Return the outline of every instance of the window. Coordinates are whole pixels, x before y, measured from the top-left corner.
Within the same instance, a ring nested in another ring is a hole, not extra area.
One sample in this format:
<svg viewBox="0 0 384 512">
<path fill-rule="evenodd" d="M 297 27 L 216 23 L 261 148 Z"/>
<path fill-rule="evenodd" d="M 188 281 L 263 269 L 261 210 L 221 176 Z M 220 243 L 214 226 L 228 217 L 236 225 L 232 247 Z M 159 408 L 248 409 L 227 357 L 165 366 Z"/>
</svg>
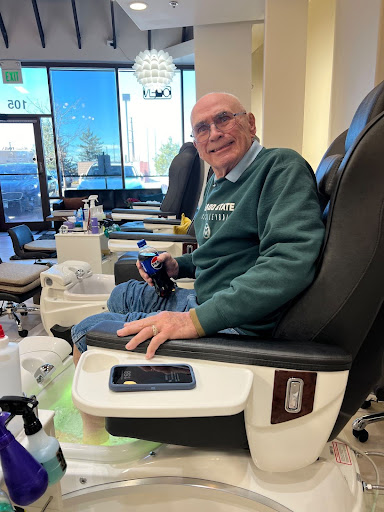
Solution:
<svg viewBox="0 0 384 512">
<path fill-rule="evenodd" d="M 0 80 L 0 114 L 51 114 L 47 73 L 46 68 L 28 68 L 22 67 L 23 84 L 4 84 Z"/>
<path fill-rule="evenodd" d="M 128 180 L 126 169 L 132 166 L 139 169 L 139 173 L 143 180 L 145 188 L 157 188 L 168 183 L 168 169 L 173 158 L 178 152 L 183 142 L 182 138 L 181 93 L 181 72 L 177 71 L 171 84 L 161 93 L 144 89 L 136 80 L 133 71 L 119 69 L 120 108 L 122 140 L 125 175 L 125 182 Z"/>
<path fill-rule="evenodd" d="M 191 70 L 177 71 L 171 84 L 161 93 L 144 89 L 137 81 L 131 69 L 103 68 L 49 68 L 51 92 L 48 86 L 47 67 L 22 67 L 23 84 L 0 84 L 0 114 L 31 114 L 40 116 L 47 184 L 50 198 L 58 197 L 61 189 L 114 188 L 159 188 L 168 184 L 168 171 L 170 163 L 185 141 L 190 141 L 190 113 L 195 100 L 195 72 Z M 119 81 L 119 98 L 117 94 L 117 77 Z"/>
<path fill-rule="evenodd" d="M 121 158 L 115 69 L 65 69 L 51 68 L 51 78 L 56 136 L 57 153 L 63 188 L 92 188 L 81 184 L 87 177 L 90 168 L 101 159 L 108 156 L 112 164 L 120 164 Z M 108 184 L 106 180 L 95 181 L 96 187 L 105 188 Z M 116 182 L 114 188 L 122 188 L 122 180 Z"/>
<path fill-rule="evenodd" d="M 184 142 L 192 141 L 191 136 L 191 125 L 190 118 L 192 109 L 196 101 L 195 70 L 183 70 L 183 96 L 184 102 L 183 106 L 184 116 Z"/>
<path fill-rule="evenodd" d="M 59 186 L 55 151 L 52 121 L 51 117 L 43 117 L 40 119 L 41 123 L 41 129 L 46 175 L 48 194 L 50 198 L 59 197 Z"/>
</svg>

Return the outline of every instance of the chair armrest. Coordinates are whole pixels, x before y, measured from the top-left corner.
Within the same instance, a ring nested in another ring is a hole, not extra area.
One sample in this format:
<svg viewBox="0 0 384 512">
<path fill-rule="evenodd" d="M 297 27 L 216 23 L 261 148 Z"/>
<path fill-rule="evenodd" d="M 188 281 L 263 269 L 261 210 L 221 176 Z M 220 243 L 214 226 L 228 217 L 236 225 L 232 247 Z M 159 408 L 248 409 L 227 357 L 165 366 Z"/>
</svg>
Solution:
<svg viewBox="0 0 384 512">
<path fill-rule="evenodd" d="M 144 238 L 147 242 L 149 241 L 166 242 L 179 242 L 196 243 L 196 238 L 190 235 L 179 235 L 164 233 L 133 232 L 121 231 L 110 232 L 109 237 L 110 239 L 125 240 L 140 240 Z"/>
<path fill-rule="evenodd" d="M 63 199 L 59 199 L 51 202 L 52 208 L 54 210 L 64 210 L 64 201 Z"/>
<path fill-rule="evenodd" d="M 147 202 L 136 201 L 132 202 L 132 208 L 134 209 L 140 207 L 138 208 L 155 209 L 160 208 L 162 203 L 157 201 L 149 201 Z"/>
<path fill-rule="evenodd" d="M 112 210 L 113 215 L 114 214 L 121 214 L 129 216 L 138 215 L 138 214 L 142 215 L 153 216 L 157 216 L 164 217 L 176 215 L 176 212 L 168 211 L 157 210 L 147 209 L 141 209 L 135 210 L 134 208 L 132 209 L 128 209 L 116 208 Z"/>
<path fill-rule="evenodd" d="M 149 217 L 142 220 L 143 224 L 155 224 L 159 226 L 164 226 L 168 225 L 173 226 L 179 226 L 181 221 L 181 219 L 167 219 L 156 217 Z"/>
<path fill-rule="evenodd" d="M 151 206 L 156 207 L 161 205 L 161 202 L 157 201 L 136 201 L 132 203 L 133 207 L 138 206 Z"/>
<path fill-rule="evenodd" d="M 259 366 L 292 369 L 310 371 L 319 371 L 332 372 L 350 370 L 352 357 L 339 347 L 306 341 L 284 341 L 273 339 L 263 339 L 249 336 L 229 335 L 218 335 L 196 339 L 180 340 L 169 340 L 158 348 L 157 354 L 163 356 L 207 360 Z M 131 337 L 118 337 L 115 332 L 123 326 L 120 322 L 110 321 L 105 321 L 96 324 L 87 334 L 87 344 L 98 347 L 120 350 L 125 350 L 125 346 Z M 145 354 L 149 341 L 138 346 L 134 351 Z"/>
</svg>

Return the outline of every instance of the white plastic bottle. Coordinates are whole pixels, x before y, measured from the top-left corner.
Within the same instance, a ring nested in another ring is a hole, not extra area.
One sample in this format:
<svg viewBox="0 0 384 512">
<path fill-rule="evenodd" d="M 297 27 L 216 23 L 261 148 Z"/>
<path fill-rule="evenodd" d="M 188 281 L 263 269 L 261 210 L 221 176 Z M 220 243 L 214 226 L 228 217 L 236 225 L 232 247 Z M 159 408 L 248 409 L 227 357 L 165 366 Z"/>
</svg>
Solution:
<svg viewBox="0 0 384 512">
<path fill-rule="evenodd" d="M 88 205 L 89 199 L 83 199 L 84 205 L 83 212 L 84 216 L 83 221 L 83 229 L 85 232 L 89 231 L 89 220 L 90 216 L 89 203 Z"/>
<path fill-rule="evenodd" d="M 9 342 L 9 338 L 4 333 L 3 327 L 0 324 L 0 397 L 13 395 L 14 396 L 21 396 L 22 394 L 21 374 L 19 350 L 18 344 L 13 342 Z"/>
</svg>

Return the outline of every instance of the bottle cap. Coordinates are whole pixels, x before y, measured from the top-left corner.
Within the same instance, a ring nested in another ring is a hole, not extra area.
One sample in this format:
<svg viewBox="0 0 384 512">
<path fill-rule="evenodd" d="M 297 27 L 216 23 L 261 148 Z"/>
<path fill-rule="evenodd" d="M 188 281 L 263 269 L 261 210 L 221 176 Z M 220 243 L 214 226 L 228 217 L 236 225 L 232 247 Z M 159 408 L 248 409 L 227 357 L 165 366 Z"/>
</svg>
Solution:
<svg viewBox="0 0 384 512">
<path fill-rule="evenodd" d="M 5 335 L 2 325 L 0 323 L 0 348 L 4 347 L 8 345 L 9 340 L 8 336 Z"/>
<path fill-rule="evenodd" d="M 42 425 L 40 421 L 31 410 L 31 413 L 25 414 L 23 415 L 24 425 L 24 429 L 25 433 L 27 436 L 32 435 L 38 432 L 42 429 Z"/>
<path fill-rule="evenodd" d="M 139 241 L 138 240 L 137 244 L 139 248 L 144 247 L 146 245 L 146 241 L 147 240 L 143 239 Z"/>
</svg>

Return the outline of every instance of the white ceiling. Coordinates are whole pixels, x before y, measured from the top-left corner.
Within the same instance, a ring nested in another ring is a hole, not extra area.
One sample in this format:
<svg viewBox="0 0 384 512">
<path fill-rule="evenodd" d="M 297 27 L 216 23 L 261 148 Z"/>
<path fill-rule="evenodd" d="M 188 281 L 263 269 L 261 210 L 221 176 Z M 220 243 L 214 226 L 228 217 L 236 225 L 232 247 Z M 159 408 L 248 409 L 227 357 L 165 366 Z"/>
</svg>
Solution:
<svg viewBox="0 0 384 512">
<path fill-rule="evenodd" d="M 119 4 L 135 23 L 140 30 L 150 30 L 192 26 L 223 23 L 250 21 L 259 21 L 264 19 L 264 0 L 178 0 L 178 6 L 174 8 L 169 4 L 169 0 L 143 0 L 148 4 L 148 8 L 144 11 L 133 11 L 128 5 L 134 0 L 116 0 Z"/>
</svg>

